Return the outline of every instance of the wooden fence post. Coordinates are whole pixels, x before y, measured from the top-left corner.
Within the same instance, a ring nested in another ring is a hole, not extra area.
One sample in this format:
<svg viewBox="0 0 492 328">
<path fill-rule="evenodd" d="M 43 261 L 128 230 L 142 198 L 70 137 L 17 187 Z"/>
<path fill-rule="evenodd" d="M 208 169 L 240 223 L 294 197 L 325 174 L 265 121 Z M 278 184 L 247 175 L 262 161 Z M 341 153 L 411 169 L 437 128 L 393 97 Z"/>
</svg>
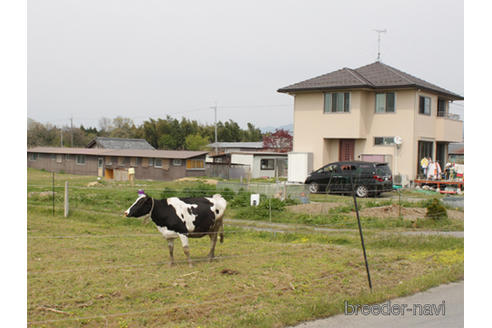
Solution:
<svg viewBox="0 0 492 328">
<path fill-rule="evenodd" d="M 65 181 L 65 185 L 64 202 L 64 217 L 68 217 L 69 213 L 69 198 L 68 185 L 68 181 Z"/>
</svg>

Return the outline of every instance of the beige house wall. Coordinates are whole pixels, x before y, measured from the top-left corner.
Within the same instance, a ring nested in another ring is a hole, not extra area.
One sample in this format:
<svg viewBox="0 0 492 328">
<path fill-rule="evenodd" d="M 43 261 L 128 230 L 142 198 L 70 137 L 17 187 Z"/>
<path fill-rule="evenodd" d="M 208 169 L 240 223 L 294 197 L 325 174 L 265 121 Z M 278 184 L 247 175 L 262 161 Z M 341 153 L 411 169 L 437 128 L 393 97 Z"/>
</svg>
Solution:
<svg viewBox="0 0 492 328">
<path fill-rule="evenodd" d="M 395 113 L 375 113 L 375 92 L 371 90 L 350 90 L 350 113 L 324 113 L 324 94 L 320 92 L 298 93 L 294 94 L 294 129 L 293 152 L 312 152 L 314 170 L 330 162 L 338 161 L 339 139 L 355 139 L 355 159 L 364 154 L 391 155 L 391 166 L 394 174 L 400 173 L 414 180 L 417 172 L 418 140 L 436 141 L 457 142 L 462 141 L 462 134 L 463 122 L 437 117 L 437 96 L 413 89 L 405 90 L 387 90 L 387 92 L 395 92 Z M 374 145 L 374 137 L 393 137 L 400 136 L 404 142 L 398 149 L 395 145 Z M 431 116 L 418 114 L 420 94 L 431 98 Z M 436 148 L 434 143 L 434 152 Z"/>
</svg>

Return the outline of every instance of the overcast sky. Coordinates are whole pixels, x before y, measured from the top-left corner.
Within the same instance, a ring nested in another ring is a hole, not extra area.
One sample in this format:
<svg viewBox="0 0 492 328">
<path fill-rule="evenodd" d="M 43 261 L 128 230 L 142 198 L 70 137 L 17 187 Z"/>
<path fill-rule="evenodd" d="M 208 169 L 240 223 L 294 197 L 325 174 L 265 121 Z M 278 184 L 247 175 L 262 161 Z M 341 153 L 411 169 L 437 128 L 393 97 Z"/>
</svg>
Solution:
<svg viewBox="0 0 492 328">
<path fill-rule="evenodd" d="M 213 123 L 213 105 L 218 101 L 218 120 L 232 119 L 245 126 L 248 121 L 260 127 L 290 124 L 293 120 L 293 100 L 291 96 L 277 93 L 278 88 L 345 67 L 356 68 L 377 61 L 377 33 L 372 30 L 386 28 L 388 32 L 382 35 L 382 62 L 464 96 L 464 42 L 463 1 L 450 0 L 374 1 L 351 0 L 339 1 L 284 0 L 280 1 L 231 1 L 97 0 L 28 0 L 28 117 L 60 126 L 68 125 L 71 116 L 75 125 L 97 126 L 100 118 L 122 116 L 131 118 L 138 124 L 149 117 L 182 116 L 205 123 Z M 451 110 L 463 114 L 464 102 L 456 102 Z"/>
</svg>

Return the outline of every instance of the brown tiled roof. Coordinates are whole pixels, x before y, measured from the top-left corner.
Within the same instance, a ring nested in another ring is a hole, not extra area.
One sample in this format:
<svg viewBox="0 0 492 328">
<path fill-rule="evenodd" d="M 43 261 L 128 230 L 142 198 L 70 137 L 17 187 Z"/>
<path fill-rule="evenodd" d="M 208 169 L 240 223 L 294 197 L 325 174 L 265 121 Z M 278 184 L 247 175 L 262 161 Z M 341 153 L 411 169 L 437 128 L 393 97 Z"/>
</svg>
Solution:
<svg viewBox="0 0 492 328">
<path fill-rule="evenodd" d="M 83 155 L 106 156 L 131 157 L 163 158 L 166 159 L 186 159 L 205 155 L 209 152 L 203 151 L 186 151 L 164 150 L 154 150 L 132 149 L 113 149 L 91 148 L 71 148 L 49 147 L 36 147 L 27 150 L 28 153 L 38 153 L 61 154 Z"/>
<path fill-rule="evenodd" d="M 348 89 L 363 88 L 376 89 L 399 88 L 417 88 L 434 92 L 441 94 L 456 100 L 464 100 L 462 96 L 435 85 L 380 62 L 377 62 L 355 69 L 345 68 L 291 85 L 276 91 L 286 93 L 302 91 L 320 91 L 334 89 Z"/>
</svg>

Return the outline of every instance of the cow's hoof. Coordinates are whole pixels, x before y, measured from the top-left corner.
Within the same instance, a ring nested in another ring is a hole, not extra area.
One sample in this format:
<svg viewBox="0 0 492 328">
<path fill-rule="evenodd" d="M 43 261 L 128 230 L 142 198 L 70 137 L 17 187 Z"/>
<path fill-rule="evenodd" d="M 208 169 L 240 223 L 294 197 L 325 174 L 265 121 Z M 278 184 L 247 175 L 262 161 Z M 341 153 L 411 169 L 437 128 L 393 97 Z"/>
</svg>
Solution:
<svg viewBox="0 0 492 328">
<path fill-rule="evenodd" d="M 212 262 L 216 260 L 217 259 L 213 256 L 209 256 L 208 259 L 209 262 Z"/>
<path fill-rule="evenodd" d="M 174 262 L 170 262 L 169 265 L 169 267 L 174 267 L 175 265 L 175 263 Z"/>
</svg>

